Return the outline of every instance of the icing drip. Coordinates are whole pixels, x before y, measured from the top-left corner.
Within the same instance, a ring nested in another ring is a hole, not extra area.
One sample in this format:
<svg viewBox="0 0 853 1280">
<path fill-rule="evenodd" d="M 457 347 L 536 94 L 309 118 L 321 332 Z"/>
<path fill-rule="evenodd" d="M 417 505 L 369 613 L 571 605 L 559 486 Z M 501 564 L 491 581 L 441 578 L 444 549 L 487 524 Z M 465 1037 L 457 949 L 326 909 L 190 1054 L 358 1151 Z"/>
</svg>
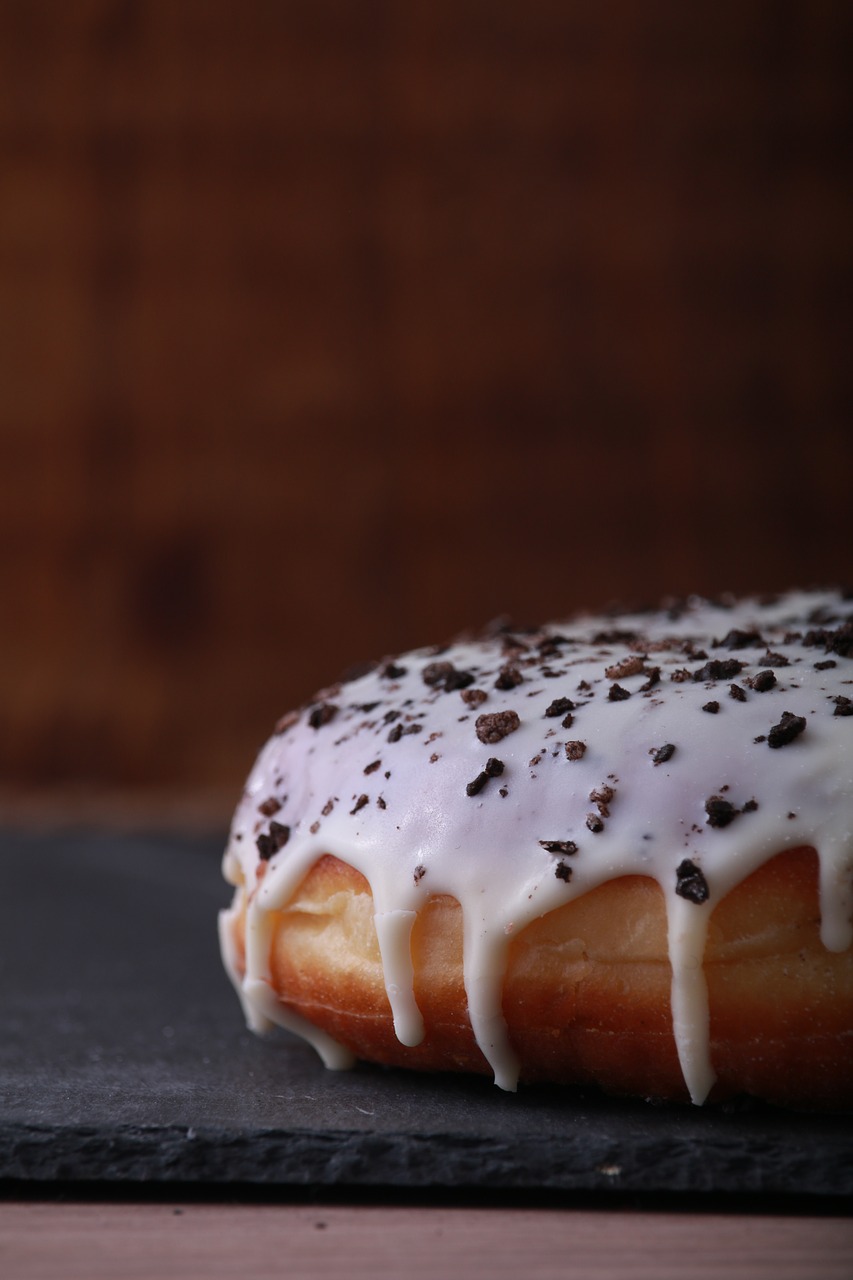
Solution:
<svg viewBox="0 0 853 1280">
<path fill-rule="evenodd" d="M 411 932 L 418 914 L 414 911 L 396 911 L 377 913 L 374 917 L 385 977 L 385 986 L 392 1012 L 395 1032 L 400 1042 L 406 1046 L 413 1047 L 421 1043 L 424 1035 L 424 1023 L 414 997 L 414 973 L 411 955 Z"/>
<path fill-rule="evenodd" d="M 694 1102 L 701 1103 L 713 1085 L 703 954 L 709 916 L 726 893 L 784 848 L 813 846 L 820 861 L 821 937 L 828 950 L 846 951 L 853 938 L 853 604 L 834 591 L 790 593 L 769 604 L 753 600 L 715 604 L 695 599 L 669 611 L 574 619 L 533 632 L 509 633 L 406 654 L 324 694 L 284 720 L 259 755 L 235 815 L 224 863 L 225 878 L 237 886 L 233 907 L 220 920 L 221 953 L 254 1031 L 279 1023 L 309 1039 L 329 1067 L 349 1065 L 349 1053 L 280 1005 L 270 984 L 269 958 L 274 919 L 322 854 L 333 854 L 365 875 L 373 894 L 377 935 L 395 1031 L 402 1044 L 416 1046 L 425 1033 L 413 990 L 411 932 L 418 913 L 432 895 L 449 894 L 462 905 L 464 982 L 474 1036 L 502 1088 L 515 1089 L 519 1067 L 500 1009 L 509 942 L 532 920 L 620 875 L 651 876 L 665 893 L 672 980 L 672 1023 L 684 1079 Z M 245 973 L 240 972 L 232 928 L 247 896 Z"/>
</svg>

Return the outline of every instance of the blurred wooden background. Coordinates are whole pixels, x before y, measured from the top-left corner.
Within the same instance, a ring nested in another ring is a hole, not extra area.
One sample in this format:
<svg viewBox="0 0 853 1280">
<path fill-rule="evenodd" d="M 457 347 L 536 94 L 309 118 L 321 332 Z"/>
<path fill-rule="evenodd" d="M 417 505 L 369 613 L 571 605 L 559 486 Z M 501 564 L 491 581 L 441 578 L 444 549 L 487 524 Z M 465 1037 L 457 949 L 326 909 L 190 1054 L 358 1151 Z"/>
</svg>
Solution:
<svg viewBox="0 0 853 1280">
<path fill-rule="evenodd" d="M 673 3 L 279 0 L 3 0 L 0 4 L 0 768 L 4 785 L 213 788 L 227 810 L 274 718 L 354 661 L 437 639 L 501 613 L 537 620 L 613 599 L 851 579 L 851 53 L 853 5 L 812 0 Z"/>
</svg>

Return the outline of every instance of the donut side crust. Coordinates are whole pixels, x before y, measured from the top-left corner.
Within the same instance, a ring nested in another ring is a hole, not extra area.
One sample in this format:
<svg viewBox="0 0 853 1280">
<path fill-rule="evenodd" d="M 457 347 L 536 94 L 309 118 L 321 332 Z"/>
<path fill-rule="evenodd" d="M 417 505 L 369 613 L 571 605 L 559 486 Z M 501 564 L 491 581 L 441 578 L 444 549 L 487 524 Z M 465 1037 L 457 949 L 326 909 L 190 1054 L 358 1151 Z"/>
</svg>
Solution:
<svg viewBox="0 0 853 1280">
<path fill-rule="evenodd" d="M 530 923 L 511 943 L 503 991 L 503 1010 L 524 1080 L 597 1086 L 609 1093 L 688 1101 L 672 1029 L 665 901 L 658 883 L 642 876 L 624 876 L 611 881 Z M 842 1110 L 853 1107 L 853 950 L 829 952 L 820 940 L 817 854 L 802 847 L 773 857 L 723 898 L 712 913 L 704 960 L 710 1007 L 711 1060 L 717 1077 L 711 1101 L 745 1093 L 789 1108 Z M 413 1048 L 400 1044 L 394 1031 L 373 915 L 373 900 L 366 878 L 344 861 L 327 854 L 316 862 L 286 907 L 275 915 L 270 955 L 271 982 L 283 1006 L 320 1027 L 362 1059 L 395 1067 L 492 1074 L 470 1027 L 463 977 L 461 908 L 455 899 L 440 894 L 427 898 L 413 928 L 414 994 L 426 1026 L 423 1041 Z M 234 921 L 238 967 L 243 965 L 245 910 Z"/>
</svg>

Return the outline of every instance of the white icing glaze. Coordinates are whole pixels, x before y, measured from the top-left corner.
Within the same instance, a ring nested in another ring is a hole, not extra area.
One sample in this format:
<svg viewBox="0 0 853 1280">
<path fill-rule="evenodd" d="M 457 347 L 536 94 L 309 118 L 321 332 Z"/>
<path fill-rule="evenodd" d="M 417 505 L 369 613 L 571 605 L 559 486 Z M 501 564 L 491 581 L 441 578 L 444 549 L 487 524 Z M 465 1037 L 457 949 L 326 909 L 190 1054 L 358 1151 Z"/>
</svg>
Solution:
<svg viewBox="0 0 853 1280">
<path fill-rule="evenodd" d="M 694 1102 L 701 1103 L 713 1086 L 703 954 L 709 913 L 725 894 L 770 857 L 789 847 L 812 846 L 819 855 L 823 944 L 843 951 L 853 943 L 853 721 L 841 699 L 853 699 L 853 656 L 848 635 L 853 605 L 836 591 L 790 593 L 770 603 L 751 600 L 714 604 L 695 599 L 663 612 L 578 618 L 531 633 L 515 632 L 409 653 L 324 693 L 285 721 L 261 751 L 234 817 L 223 870 L 238 891 L 220 926 L 223 957 L 254 1031 L 278 1022 L 311 1040 L 328 1066 L 349 1066 L 350 1053 L 282 1007 L 269 984 L 270 914 L 284 907 L 319 856 L 331 853 L 360 871 L 370 884 L 388 996 L 398 1037 L 406 1046 L 419 1043 L 424 1027 L 415 1001 L 409 940 L 416 913 L 432 894 L 451 894 L 461 903 L 464 925 L 464 978 L 473 1032 L 501 1087 L 515 1089 L 519 1067 L 500 1008 L 509 938 L 535 918 L 615 877 L 639 873 L 659 882 L 667 902 L 674 1035 L 685 1081 Z M 231 929 L 263 856 L 267 871 L 248 901 L 246 973 L 238 973 Z M 518 717 L 518 725 L 494 743 L 480 740 L 478 718 L 506 711 Z M 473 796 L 467 789 L 493 758 L 503 763 Z M 541 842 L 572 842 L 577 849 L 550 851 Z M 715 821 L 706 804 L 713 796 L 724 802 Z M 656 763 L 653 754 L 667 743 L 676 750 Z M 740 663 L 738 671 L 705 666 L 709 663 Z M 563 698 L 574 707 L 555 713 L 552 705 Z M 788 713 L 795 733 L 779 733 Z M 474 706 L 473 689 L 487 696 Z"/>
</svg>

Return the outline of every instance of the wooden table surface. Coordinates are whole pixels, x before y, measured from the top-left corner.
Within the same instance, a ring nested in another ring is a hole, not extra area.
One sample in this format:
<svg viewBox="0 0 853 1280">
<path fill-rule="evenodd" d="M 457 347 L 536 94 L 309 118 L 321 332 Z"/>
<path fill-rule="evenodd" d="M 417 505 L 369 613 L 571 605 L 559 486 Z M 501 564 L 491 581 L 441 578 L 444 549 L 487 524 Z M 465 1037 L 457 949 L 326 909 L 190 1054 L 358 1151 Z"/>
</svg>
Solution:
<svg viewBox="0 0 853 1280">
<path fill-rule="evenodd" d="M 314 1277 L 424 1277 L 546 1280 L 551 1277 L 609 1280 L 618 1277 L 685 1280 L 726 1275 L 729 1280 L 849 1280 L 853 1266 L 853 1222 L 850 1218 L 589 1210 L 270 1205 L 33 1203 L 0 1204 L 0 1269 L 8 1280 L 145 1277 L 215 1280 L 219 1277 Z"/>
</svg>

